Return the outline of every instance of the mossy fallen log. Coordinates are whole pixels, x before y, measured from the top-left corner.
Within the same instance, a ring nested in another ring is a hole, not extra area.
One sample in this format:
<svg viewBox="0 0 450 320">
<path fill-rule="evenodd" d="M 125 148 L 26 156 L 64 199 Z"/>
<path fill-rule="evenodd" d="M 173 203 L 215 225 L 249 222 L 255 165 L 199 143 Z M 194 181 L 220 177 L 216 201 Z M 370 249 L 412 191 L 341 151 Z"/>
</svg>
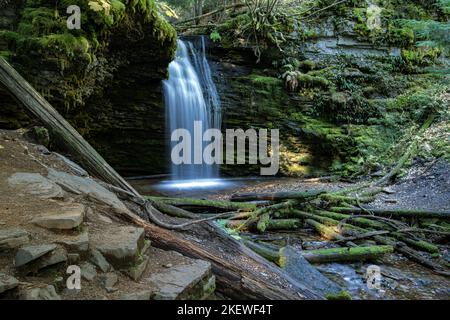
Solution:
<svg viewBox="0 0 450 320">
<path fill-rule="evenodd" d="M 231 229 L 248 230 L 256 230 L 262 233 L 263 232 L 269 230 L 294 230 L 300 227 L 301 223 L 299 219 L 269 219 L 268 220 L 258 221 L 258 223 L 246 224 L 246 220 L 230 220 L 226 223 L 226 227 Z"/>
<path fill-rule="evenodd" d="M 315 210 L 314 213 L 315 214 L 326 217 L 336 220 L 342 220 L 352 218 L 348 223 L 353 224 L 364 227 L 368 227 L 380 229 L 391 230 L 392 228 L 388 225 L 382 222 L 372 220 L 365 218 L 352 217 L 351 215 L 332 212 L 328 211 L 320 210 Z"/>
<path fill-rule="evenodd" d="M 430 211 L 426 210 L 404 209 L 389 209 L 367 208 L 358 208 L 336 207 L 331 207 L 328 211 L 333 211 L 338 213 L 355 214 L 364 214 L 369 212 L 377 216 L 389 217 L 396 218 L 421 218 L 419 219 L 436 218 L 450 220 L 450 211 Z"/>
<path fill-rule="evenodd" d="M 313 263 L 345 262 L 365 261 L 375 259 L 394 251 L 393 247 L 389 245 L 383 245 L 379 246 L 349 247 L 332 248 L 315 250 L 299 251 L 299 252 L 308 262 Z M 283 254 L 283 249 L 277 250 L 271 249 L 264 245 L 247 240 L 244 240 L 244 244 L 251 249 L 268 260 L 277 263 L 281 268 L 285 263 L 286 258 Z"/>
<path fill-rule="evenodd" d="M 163 202 L 161 201 L 156 201 L 150 200 L 152 205 L 158 210 L 165 214 L 175 217 L 181 218 L 194 219 L 198 219 L 199 217 L 200 216 L 191 212 L 171 205 Z"/>
<path fill-rule="evenodd" d="M 381 256 L 385 254 L 391 253 L 395 250 L 392 246 L 388 245 L 380 245 L 382 246 L 348 247 L 334 248 L 322 249 L 303 251 L 302 254 L 305 259 L 311 263 L 345 262 L 362 261 L 379 258 Z"/>
<path fill-rule="evenodd" d="M 273 201 L 290 200 L 288 199 L 297 200 L 303 200 L 316 197 L 327 192 L 324 190 L 309 190 L 311 191 L 293 192 L 286 192 L 264 193 L 246 193 L 233 195 L 230 200 L 234 202 L 260 201 L 265 200 Z"/>
<path fill-rule="evenodd" d="M 210 200 L 190 198 L 180 198 L 160 197 L 146 196 L 147 199 L 160 202 L 174 206 L 179 207 L 197 209 L 201 209 L 213 211 L 215 210 L 232 211 L 252 211 L 257 209 L 256 204 L 250 203 L 236 203 L 228 201 L 220 200 Z"/>
</svg>

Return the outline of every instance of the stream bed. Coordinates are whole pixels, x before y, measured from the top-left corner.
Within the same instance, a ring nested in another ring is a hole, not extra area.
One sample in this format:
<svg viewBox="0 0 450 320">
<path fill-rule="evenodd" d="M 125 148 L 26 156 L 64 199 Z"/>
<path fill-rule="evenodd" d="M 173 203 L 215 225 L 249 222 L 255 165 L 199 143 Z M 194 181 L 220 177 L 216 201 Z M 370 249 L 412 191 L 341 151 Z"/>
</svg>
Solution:
<svg viewBox="0 0 450 320">
<path fill-rule="evenodd" d="M 450 281 L 445 277 L 434 273 L 430 270 L 409 260 L 398 254 L 394 253 L 385 255 L 376 261 L 353 263 L 326 263 L 314 265 L 320 272 L 338 284 L 356 300 L 403 299 L 439 299 L 450 300 Z M 173 197 L 186 197 L 210 199 L 228 199 L 233 193 L 250 192 L 261 192 L 323 189 L 336 190 L 347 187 L 349 183 L 323 181 L 319 179 L 273 178 L 249 177 L 251 178 L 239 178 L 179 181 L 174 180 L 144 179 L 130 180 L 133 186 L 140 192 L 147 195 Z M 301 250 L 309 250 L 330 247 L 334 245 L 322 239 L 311 229 L 306 228 L 293 231 L 268 231 L 261 235 L 246 234 L 255 237 L 256 241 L 279 246 L 290 245 Z M 380 271 L 377 281 L 377 285 L 367 286 L 371 276 L 368 272 L 372 267 Z M 444 256 L 449 256 L 448 247 L 441 247 Z M 366 240 L 367 245 L 375 244 L 371 240 Z"/>
</svg>

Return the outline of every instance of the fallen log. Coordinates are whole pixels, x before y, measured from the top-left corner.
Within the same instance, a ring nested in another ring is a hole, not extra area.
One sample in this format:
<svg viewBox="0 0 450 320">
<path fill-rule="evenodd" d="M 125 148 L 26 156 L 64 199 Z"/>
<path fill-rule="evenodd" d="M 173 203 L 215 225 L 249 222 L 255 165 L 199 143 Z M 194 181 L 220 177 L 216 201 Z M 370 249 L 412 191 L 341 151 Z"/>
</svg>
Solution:
<svg viewBox="0 0 450 320">
<path fill-rule="evenodd" d="M 257 224 L 245 225 L 245 229 L 256 230 L 262 233 L 267 230 L 294 230 L 299 228 L 300 224 L 300 219 L 270 219 L 265 221 L 261 224 L 258 222 Z M 229 220 L 226 224 L 227 227 L 231 229 L 238 229 L 242 230 L 247 220 Z"/>
<path fill-rule="evenodd" d="M 382 245 L 380 246 L 345 247 L 312 250 L 298 251 L 299 254 L 305 258 L 308 262 L 313 263 L 347 262 L 363 261 L 376 259 L 385 254 L 393 253 L 394 249 L 391 245 Z M 283 266 L 285 259 L 282 248 L 279 250 L 274 250 L 263 245 L 251 241 L 245 240 L 245 245 L 268 260 L 274 262 L 280 266 Z"/>
<path fill-rule="evenodd" d="M 173 250 L 192 258 L 202 259 L 211 262 L 213 271 L 216 276 L 219 291 L 228 297 L 238 299 L 323 299 L 323 296 L 311 290 L 291 277 L 282 270 L 255 253 L 240 242 L 230 237 L 212 223 L 208 223 L 192 226 L 190 233 L 197 239 L 203 239 L 203 241 L 193 241 L 189 234 L 167 230 L 145 221 L 133 214 L 124 212 L 120 213 L 122 217 L 131 222 L 144 228 L 153 245 L 165 249 Z"/>
<path fill-rule="evenodd" d="M 328 210 L 333 211 L 338 213 L 357 214 L 365 214 L 369 212 L 377 216 L 389 217 L 400 218 L 436 218 L 450 220 L 450 211 L 428 211 L 424 210 L 404 209 L 388 209 L 366 208 L 357 208 L 337 207 L 333 207 Z"/>
<path fill-rule="evenodd" d="M 332 248 L 326 249 L 322 249 L 303 251 L 302 254 L 307 261 L 311 263 L 345 262 L 364 261 L 378 258 L 383 255 L 394 251 L 393 247 L 389 245 L 380 245 L 382 246 L 350 247 Z"/>
<path fill-rule="evenodd" d="M 182 21 L 176 23 L 177 26 L 183 24 L 205 18 L 220 12 L 230 9 L 235 9 L 246 6 L 244 3 L 237 3 L 235 4 L 227 5 L 220 8 L 204 14 L 194 17 L 186 19 Z"/>
<path fill-rule="evenodd" d="M 234 203 L 229 201 L 217 200 L 210 200 L 190 198 L 179 198 L 159 197 L 147 196 L 144 198 L 154 201 L 160 202 L 174 206 L 179 207 L 193 209 L 201 209 L 210 212 L 218 210 L 227 211 L 252 211 L 257 208 L 256 204 L 248 203 Z"/>
<path fill-rule="evenodd" d="M 316 197 L 326 192 L 325 190 L 310 190 L 312 191 L 292 192 L 286 192 L 264 193 L 248 193 L 236 194 L 231 197 L 229 201 L 238 202 L 259 201 L 266 200 L 273 201 L 290 200 L 288 199 L 295 200 L 304 200 L 310 198 Z"/>
<path fill-rule="evenodd" d="M 0 57 L 0 81 L 6 88 L 9 93 L 16 99 L 32 114 L 43 123 L 44 126 L 56 137 L 61 140 L 62 145 L 70 150 L 73 155 L 92 173 L 103 180 L 113 185 L 117 186 L 138 196 L 138 192 L 115 171 L 79 133 L 34 89 L 4 58 Z"/>
</svg>

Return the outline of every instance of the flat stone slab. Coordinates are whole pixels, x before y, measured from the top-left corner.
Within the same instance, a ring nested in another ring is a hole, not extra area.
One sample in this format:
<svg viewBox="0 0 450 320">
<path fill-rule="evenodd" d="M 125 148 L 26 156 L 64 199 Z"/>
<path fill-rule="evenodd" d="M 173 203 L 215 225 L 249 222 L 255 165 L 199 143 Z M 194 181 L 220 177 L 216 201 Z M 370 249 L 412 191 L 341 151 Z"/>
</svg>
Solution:
<svg viewBox="0 0 450 320">
<path fill-rule="evenodd" d="M 32 222 L 37 225 L 45 228 L 50 229 L 68 230 L 73 229 L 79 226 L 83 221 L 85 209 L 85 206 L 81 204 L 73 204 L 69 206 L 62 207 L 58 213 L 47 215 L 33 219 Z"/>
<path fill-rule="evenodd" d="M 46 244 L 48 245 L 43 245 L 25 246 L 20 248 L 17 252 L 15 258 L 15 266 L 18 267 L 22 266 L 41 257 L 42 256 L 56 249 L 57 246 L 54 244 Z"/>
<path fill-rule="evenodd" d="M 29 242 L 30 238 L 30 237 L 29 233 L 24 230 L 16 228 L 12 228 L 10 229 L 0 229 L 0 251 L 13 249 L 21 246 Z"/>
<path fill-rule="evenodd" d="M 23 192 L 29 194 L 35 195 L 41 198 L 47 199 L 52 198 L 62 198 L 64 195 L 62 188 L 52 181 L 44 177 L 40 174 L 36 173 L 16 173 L 8 178 L 8 182 L 10 186 L 18 188 Z"/>
<path fill-rule="evenodd" d="M 14 288 L 18 286 L 19 282 L 17 279 L 9 275 L 2 273 L 0 273 L 0 294 L 6 291 Z"/>
<path fill-rule="evenodd" d="M 91 240 L 90 246 L 100 251 L 107 260 L 115 267 L 119 268 L 133 265 L 137 258 L 140 251 L 145 245 L 144 233 L 144 229 L 131 226 L 120 226 L 108 230 L 107 234 L 94 240 Z"/>
<path fill-rule="evenodd" d="M 211 263 L 201 260 L 193 260 L 192 263 L 185 265 L 180 265 L 172 267 L 163 272 L 151 275 L 148 279 L 150 283 L 156 287 L 155 294 L 152 299 L 159 300 L 171 300 L 184 298 L 188 298 L 194 296 L 203 296 L 203 292 L 199 294 L 194 292 L 197 286 L 200 291 L 203 291 L 205 285 L 211 279 Z"/>
<path fill-rule="evenodd" d="M 98 183 L 94 180 L 90 178 L 81 177 L 63 172 L 57 171 L 50 168 L 49 170 L 48 179 L 49 179 L 63 188 L 68 191 L 77 194 L 82 194 L 86 195 L 91 198 L 108 205 L 120 212 L 127 212 L 129 211 L 120 199 L 113 193 Z"/>
<path fill-rule="evenodd" d="M 37 260 L 36 265 L 37 269 L 41 269 L 44 268 L 67 261 L 68 259 L 67 253 L 65 249 L 60 247 L 47 254 Z"/>
<path fill-rule="evenodd" d="M 71 252 L 84 252 L 88 251 L 89 247 L 89 237 L 88 232 L 83 232 L 83 233 L 73 240 L 62 240 L 57 242 L 60 243 L 64 246 Z"/>
</svg>

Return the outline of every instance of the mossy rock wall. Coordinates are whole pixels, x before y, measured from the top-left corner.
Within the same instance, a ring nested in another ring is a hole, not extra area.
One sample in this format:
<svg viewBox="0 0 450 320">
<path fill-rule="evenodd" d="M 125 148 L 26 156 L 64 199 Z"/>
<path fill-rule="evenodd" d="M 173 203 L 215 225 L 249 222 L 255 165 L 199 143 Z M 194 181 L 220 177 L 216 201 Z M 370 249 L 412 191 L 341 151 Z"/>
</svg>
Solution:
<svg viewBox="0 0 450 320">
<path fill-rule="evenodd" d="M 61 3 L 55 11 L 54 1 L 25 1 L 12 4 L 0 12 L 0 51 L 8 51 L 12 54 L 8 59 L 14 66 L 114 167 L 126 175 L 157 173 L 166 172 L 167 168 L 164 131 L 165 124 L 161 80 L 167 78 L 167 68 L 174 55 L 176 47 L 176 31 L 158 15 L 153 0 L 132 1 L 117 11 L 111 11 L 111 17 L 103 15 L 97 16 L 90 12 L 86 1 L 74 1 L 82 7 L 82 29 L 71 31 L 65 29 L 65 8 Z M 11 99 L 2 100 L 6 93 L 0 89 L 2 108 L 0 112 L 0 126 L 9 129 L 30 125 L 30 121 Z"/>
</svg>

